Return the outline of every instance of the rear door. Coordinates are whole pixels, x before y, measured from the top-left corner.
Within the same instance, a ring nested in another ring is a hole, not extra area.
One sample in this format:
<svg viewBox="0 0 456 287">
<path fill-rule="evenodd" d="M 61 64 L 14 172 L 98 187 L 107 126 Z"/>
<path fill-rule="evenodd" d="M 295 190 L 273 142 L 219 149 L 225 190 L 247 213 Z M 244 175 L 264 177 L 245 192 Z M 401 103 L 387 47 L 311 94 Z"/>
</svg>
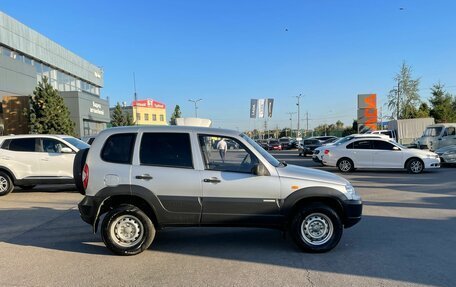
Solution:
<svg viewBox="0 0 456 287">
<path fill-rule="evenodd" d="M 27 138 L 19 138 L 9 139 L 5 140 L 2 146 L 2 151 L 0 157 L 1 165 L 2 165 L 10 169 L 14 174 L 17 179 L 21 179 L 26 178 L 32 176 L 37 176 L 40 172 L 38 156 L 39 158 L 38 148 L 39 150 L 38 142 L 38 138 L 25 137 Z"/>
<path fill-rule="evenodd" d="M 372 149 L 372 141 L 370 140 L 358 140 L 347 146 L 347 149 L 349 149 L 351 154 L 351 159 L 353 160 L 355 168 L 356 167 L 372 167 L 373 158 Z"/>
<path fill-rule="evenodd" d="M 236 142 L 239 148 L 235 150 L 228 150 L 225 155 L 213 148 L 211 142 L 224 137 L 216 135 L 199 135 L 198 138 L 205 165 L 200 179 L 203 184 L 203 203 L 202 224 L 249 224 L 253 225 L 264 224 L 272 224 L 277 222 L 280 217 L 280 211 L 278 205 L 278 201 L 280 197 L 280 183 L 278 176 L 259 176 L 252 173 L 253 169 L 255 165 L 259 164 L 259 160 L 245 145 L 233 138 L 232 140 Z M 225 137 L 225 140 L 230 139 Z"/>
<path fill-rule="evenodd" d="M 380 140 L 373 140 L 373 148 L 372 152 L 373 156 L 373 167 L 380 168 L 404 168 L 403 157 L 403 153 L 401 149 L 389 142 Z"/>
<path fill-rule="evenodd" d="M 202 205 L 201 204 L 202 189 L 200 177 L 200 171 L 195 169 L 195 164 L 196 160 L 193 156 L 190 134 L 184 132 L 180 133 L 168 132 L 145 132 L 141 134 L 138 157 L 132 166 L 131 180 L 133 189 L 138 186 L 146 190 L 159 201 L 159 205 L 155 207 L 162 224 L 199 224 L 200 220 Z"/>
</svg>

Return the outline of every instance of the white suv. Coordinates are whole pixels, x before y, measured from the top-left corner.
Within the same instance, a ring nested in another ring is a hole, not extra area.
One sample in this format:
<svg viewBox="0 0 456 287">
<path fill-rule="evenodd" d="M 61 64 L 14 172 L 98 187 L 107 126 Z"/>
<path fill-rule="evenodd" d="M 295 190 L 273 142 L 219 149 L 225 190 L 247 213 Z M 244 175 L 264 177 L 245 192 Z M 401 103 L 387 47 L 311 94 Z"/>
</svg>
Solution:
<svg viewBox="0 0 456 287">
<path fill-rule="evenodd" d="M 415 149 L 411 149 L 403 146 L 390 139 L 365 137 L 354 137 L 349 140 L 330 146 L 326 146 L 322 153 L 323 153 L 322 161 L 324 165 L 333 166 L 337 166 L 341 172 L 348 172 L 352 171 L 356 168 L 388 168 L 406 169 L 411 173 L 415 174 L 420 173 L 425 169 L 440 168 L 440 160 L 438 155 L 432 152 Z"/>
<path fill-rule="evenodd" d="M 76 152 L 83 148 L 88 148 L 89 146 L 74 137 L 62 135 L 15 135 L 0 137 L 0 196 L 10 193 L 14 188 L 14 186 L 18 186 L 24 189 L 28 189 L 32 188 L 37 184 L 73 183 L 73 162 Z"/>
<path fill-rule="evenodd" d="M 148 248 L 154 238 L 156 230 L 172 226 L 247 226 L 270 227 L 289 231 L 299 247 L 309 252 L 323 252 L 334 248 L 340 240 L 343 230 L 355 224 L 361 219 L 362 205 L 360 197 L 348 181 L 331 173 L 286 164 L 277 160 L 246 135 L 235 131 L 197 127 L 172 126 L 113 128 L 104 130 L 97 136 L 90 149 L 78 152 L 75 161 L 75 182 L 85 196 L 79 204 L 79 209 L 82 219 L 93 226 L 93 231 L 96 232 L 99 218 L 105 213 L 101 228 L 101 236 L 106 246 L 116 254 L 125 255 L 137 254 Z M 214 143 L 222 140 L 236 143 L 236 149 L 218 149 Z"/>
</svg>

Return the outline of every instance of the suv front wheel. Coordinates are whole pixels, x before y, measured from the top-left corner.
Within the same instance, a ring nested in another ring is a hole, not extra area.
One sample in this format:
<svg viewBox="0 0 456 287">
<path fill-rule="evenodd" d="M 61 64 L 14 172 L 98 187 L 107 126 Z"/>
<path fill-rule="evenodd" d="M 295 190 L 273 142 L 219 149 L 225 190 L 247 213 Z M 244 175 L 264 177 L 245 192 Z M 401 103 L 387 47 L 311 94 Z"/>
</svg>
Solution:
<svg viewBox="0 0 456 287">
<path fill-rule="evenodd" d="M 297 212 L 293 218 L 290 230 L 292 236 L 295 242 L 303 251 L 317 253 L 325 252 L 334 248 L 339 242 L 343 232 L 343 225 L 337 213 L 329 207 L 320 203 L 313 203 L 303 207 Z"/>
<path fill-rule="evenodd" d="M 14 188 L 13 182 L 12 181 L 9 175 L 4 172 L 0 171 L 0 196 L 3 196 L 9 194 Z"/>
<path fill-rule="evenodd" d="M 148 216 L 145 213 L 135 206 L 131 205 L 122 205 L 108 212 L 104 218 L 102 225 L 101 232 L 102 238 L 107 248 L 111 250 L 114 253 L 120 255 L 136 255 L 147 249 L 151 244 L 155 236 L 156 231 L 152 222 Z"/>
</svg>

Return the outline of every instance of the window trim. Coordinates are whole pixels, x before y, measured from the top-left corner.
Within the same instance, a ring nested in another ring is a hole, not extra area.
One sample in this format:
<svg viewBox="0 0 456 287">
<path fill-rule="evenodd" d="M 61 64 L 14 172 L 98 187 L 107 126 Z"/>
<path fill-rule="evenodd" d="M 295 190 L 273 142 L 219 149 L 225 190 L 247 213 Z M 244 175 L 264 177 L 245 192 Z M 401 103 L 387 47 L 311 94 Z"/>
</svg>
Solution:
<svg viewBox="0 0 456 287">
<path fill-rule="evenodd" d="M 191 135 L 189 132 L 164 132 L 160 131 L 154 132 L 144 131 L 146 132 L 142 132 L 138 146 L 138 162 L 139 166 L 148 166 L 159 167 L 172 168 L 189 169 L 195 170 L 195 164 L 193 154 Z M 172 165 L 156 164 L 142 163 L 141 160 L 141 145 L 145 134 L 181 134 L 188 135 L 188 140 L 190 149 L 191 167 L 189 166 L 180 166 Z"/>
<path fill-rule="evenodd" d="M 108 136 L 104 142 L 102 147 L 100 151 L 100 159 L 105 162 L 117 164 L 132 165 L 134 152 L 136 143 L 137 133 L 138 132 L 131 132 L 127 133 L 115 133 Z M 106 160 L 103 156 L 103 152 L 109 139 L 112 137 L 116 136 L 120 136 L 118 135 L 132 135 L 133 137 L 132 147 L 130 153 L 129 157 L 129 161 L 128 163 L 118 162 Z"/>
</svg>

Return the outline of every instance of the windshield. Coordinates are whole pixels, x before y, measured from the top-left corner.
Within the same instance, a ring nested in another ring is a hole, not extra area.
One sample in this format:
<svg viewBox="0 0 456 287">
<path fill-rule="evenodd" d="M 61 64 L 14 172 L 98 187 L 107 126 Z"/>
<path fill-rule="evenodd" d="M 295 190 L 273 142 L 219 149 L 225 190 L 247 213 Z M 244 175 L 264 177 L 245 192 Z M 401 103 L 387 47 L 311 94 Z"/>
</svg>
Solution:
<svg viewBox="0 0 456 287">
<path fill-rule="evenodd" d="M 443 128 L 444 127 L 428 127 L 424 132 L 423 136 L 432 137 L 439 136 Z"/>
<path fill-rule="evenodd" d="M 67 138 L 63 138 L 63 140 L 69 143 L 75 147 L 80 150 L 83 149 L 90 148 L 90 145 L 78 139 L 71 137 L 65 137 Z"/>
<path fill-rule="evenodd" d="M 269 153 L 260 146 L 253 140 L 246 135 L 244 134 L 239 135 L 244 139 L 258 152 L 272 165 L 275 167 L 276 167 L 280 166 L 280 162 Z"/>
</svg>

